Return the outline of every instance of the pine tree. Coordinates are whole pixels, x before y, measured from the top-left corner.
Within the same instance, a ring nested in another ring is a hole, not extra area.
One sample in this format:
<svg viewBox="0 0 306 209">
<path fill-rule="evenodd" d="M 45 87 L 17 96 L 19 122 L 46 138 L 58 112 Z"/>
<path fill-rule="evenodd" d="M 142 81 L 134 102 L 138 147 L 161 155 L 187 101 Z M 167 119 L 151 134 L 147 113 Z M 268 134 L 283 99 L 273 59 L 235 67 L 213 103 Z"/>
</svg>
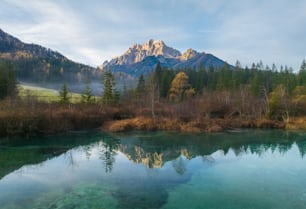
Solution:
<svg viewBox="0 0 306 209">
<path fill-rule="evenodd" d="M 90 84 L 91 83 L 87 82 L 83 93 L 82 96 L 82 103 L 89 104 L 94 103 L 94 98 L 92 93 L 92 89 L 90 88 Z"/>
<path fill-rule="evenodd" d="M 306 85 L 306 61 L 304 60 L 303 59 L 298 75 L 298 79 L 299 85 Z"/>
<path fill-rule="evenodd" d="M 159 60 L 155 68 L 154 77 L 156 83 L 159 84 L 161 79 L 162 72 L 162 68 L 160 63 Z"/>
<path fill-rule="evenodd" d="M 66 83 L 64 83 L 59 93 L 60 101 L 61 104 L 65 104 L 69 103 L 69 99 L 70 99 L 68 95 L 69 94 L 68 89 Z"/>
<path fill-rule="evenodd" d="M 154 82 L 157 88 L 157 94 L 158 92 L 157 99 L 159 100 L 161 93 L 161 86 L 162 72 L 163 70 L 159 61 L 158 61 L 157 65 L 156 65 L 153 78 L 153 82 Z"/>
<path fill-rule="evenodd" d="M 138 80 L 137 86 L 136 89 L 136 93 L 137 97 L 140 97 L 143 93 L 144 95 L 145 89 L 145 80 L 143 74 L 141 74 Z"/>
<path fill-rule="evenodd" d="M 110 71 L 106 71 L 104 75 L 104 85 L 102 97 L 102 101 L 103 103 L 108 105 L 112 104 L 116 104 L 119 102 L 120 96 L 119 91 L 116 90 L 115 85 L 116 85 L 114 76 L 113 75 Z"/>
<path fill-rule="evenodd" d="M 261 85 L 260 81 L 259 72 L 256 72 L 251 81 L 250 85 L 250 89 L 253 94 L 253 95 L 258 96 L 260 95 L 260 91 Z"/>
<path fill-rule="evenodd" d="M 8 96 L 14 96 L 16 93 L 16 84 L 17 84 L 15 75 L 12 64 L 8 63 L 0 63 L 0 99 L 3 99 L 7 97 Z"/>
</svg>

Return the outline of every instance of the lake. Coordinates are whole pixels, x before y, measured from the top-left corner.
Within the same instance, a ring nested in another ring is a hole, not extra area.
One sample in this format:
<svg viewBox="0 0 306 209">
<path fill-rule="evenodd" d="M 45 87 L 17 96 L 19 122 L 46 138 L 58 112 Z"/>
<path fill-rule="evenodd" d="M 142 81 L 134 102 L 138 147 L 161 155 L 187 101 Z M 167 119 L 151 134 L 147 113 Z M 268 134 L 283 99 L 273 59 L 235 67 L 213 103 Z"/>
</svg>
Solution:
<svg viewBox="0 0 306 209">
<path fill-rule="evenodd" d="M 266 131 L 258 130 L 238 130 L 224 133 L 206 134 L 187 134 L 171 132 L 137 132 L 113 135 L 97 132 L 89 132 L 71 133 L 59 136 L 7 139 L 0 140 L 0 209 L 11 209 L 111 209 L 115 208 L 122 209 L 193 209 L 197 208 L 210 209 L 292 209 L 306 208 L 306 162 L 305 158 L 306 148 L 306 132 L 290 132 L 271 130 Z"/>
</svg>

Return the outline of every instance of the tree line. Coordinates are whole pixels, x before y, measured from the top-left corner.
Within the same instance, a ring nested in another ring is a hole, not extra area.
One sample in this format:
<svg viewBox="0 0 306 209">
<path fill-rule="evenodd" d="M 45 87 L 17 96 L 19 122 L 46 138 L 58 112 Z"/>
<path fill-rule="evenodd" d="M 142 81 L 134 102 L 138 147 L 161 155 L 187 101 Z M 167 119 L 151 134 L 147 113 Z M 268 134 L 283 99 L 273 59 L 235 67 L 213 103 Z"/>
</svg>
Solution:
<svg viewBox="0 0 306 209">
<path fill-rule="evenodd" d="M 220 68 L 208 67 L 210 68 L 200 67 L 198 69 L 188 68 L 176 70 L 163 67 L 158 63 L 153 71 L 146 75 L 140 75 L 134 89 L 130 89 L 124 88 L 121 92 L 116 88 L 116 84 L 114 76 L 111 71 L 104 72 L 103 79 L 103 90 L 100 96 L 100 101 L 96 101 L 91 89 L 89 79 L 82 95 L 82 103 L 91 104 L 98 102 L 105 105 L 116 105 L 126 103 L 132 103 L 141 108 L 149 108 L 153 117 L 155 117 L 155 109 L 162 104 L 176 104 L 190 102 L 197 102 L 197 108 L 201 109 L 204 115 L 237 115 L 245 117 L 257 117 L 266 116 L 273 119 L 289 120 L 290 116 L 302 115 L 306 114 L 306 62 L 304 59 L 298 72 L 293 72 L 292 68 L 282 66 L 278 69 L 274 64 L 271 66 L 266 66 L 261 62 L 252 64 L 251 67 L 242 67 L 238 60 L 234 66 L 226 64 Z M 0 63 L 0 99 L 16 94 L 16 80 L 12 64 L 8 63 Z M 61 104 L 69 103 L 68 89 L 66 84 L 64 84 L 59 95 Z"/>
<path fill-rule="evenodd" d="M 276 119 L 288 119 L 290 115 L 301 115 L 306 114 L 306 110 L 304 110 L 306 106 L 306 62 L 303 60 L 299 71 L 294 73 L 292 68 L 282 66 L 278 69 L 274 64 L 270 67 L 264 66 L 262 62 L 254 64 L 250 67 L 242 67 L 238 60 L 234 67 L 227 64 L 220 68 L 208 67 L 210 68 L 199 67 L 198 69 L 186 68 L 178 70 L 170 69 L 163 67 L 158 63 L 154 71 L 145 78 L 144 75 L 140 75 L 136 88 L 122 94 L 128 94 L 130 99 L 137 99 L 141 102 L 145 101 L 145 97 L 151 97 L 151 100 L 176 103 L 198 99 L 199 100 L 210 100 L 218 106 L 221 103 L 225 103 L 225 106 L 240 104 L 240 110 L 233 110 L 233 114 L 242 114 L 241 112 L 248 112 L 247 115 L 264 115 Z M 150 101 L 152 104 L 157 102 Z"/>
</svg>

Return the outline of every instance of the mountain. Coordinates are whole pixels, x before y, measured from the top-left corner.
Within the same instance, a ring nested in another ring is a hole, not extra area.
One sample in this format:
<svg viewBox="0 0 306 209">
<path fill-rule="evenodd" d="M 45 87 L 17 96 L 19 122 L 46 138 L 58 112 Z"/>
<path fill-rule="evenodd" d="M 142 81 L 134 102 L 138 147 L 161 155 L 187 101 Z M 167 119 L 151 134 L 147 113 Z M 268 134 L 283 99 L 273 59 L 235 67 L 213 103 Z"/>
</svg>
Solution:
<svg viewBox="0 0 306 209">
<path fill-rule="evenodd" d="M 201 53 L 194 50 L 190 48 L 186 50 L 183 54 L 179 51 L 166 45 L 163 41 L 159 40 L 154 40 L 152 39 L 147 42 L 143 44 L 136 44 L 129 48 L 124 54 L 109 61 L 105 61 L 102 66 L 99 67 L 105 70 L 111 70 L 116 73 L 121 72 L 134 76 L 138 76 L 141 74 L 146 74 L 150 72 L 154 69 L 158 62 L 160 62 L 161 66 L 175 69 L 192 68 L 196 69 L 200 67 L 210 68 L 209 67 L 219 68 L 225 65 L 225 61 L 222 60 L 211 54 Z"/>
<path fill-rule="evenodd" d="M 90 77 L 94 78 L 96 73 L 94 68 L 89 66 L 74 62 L 70 60 L 58 52 L 57 52 L 35 44 L 29 44 L 25 43 L 3 31 L 0 28 L 0 61 L 7 61 L 12 62 L 17 78 L 19 81 L 28 82 L 42 83 L 47 82 L 69 82 L 73 83 L 83 81 Z"/>
<path fill-rule="evenodd" d="M 165 57 L 166 58 L 174 58 L 182 55 L 179 51 L 169 47 L 165 45 L 163 41 L 157 40 L 152 40 L 152 39 L 142 45 L 138 44 L 136 44 L 129 48 L 123 55 L 113 59 L 109 62 L 104 62 L 103 66 L 116 65 L 132 65 L 132 64 L 140 62 L 145 58 L 149 56 L 156 56 L 161 55 Z"/>
</svg>

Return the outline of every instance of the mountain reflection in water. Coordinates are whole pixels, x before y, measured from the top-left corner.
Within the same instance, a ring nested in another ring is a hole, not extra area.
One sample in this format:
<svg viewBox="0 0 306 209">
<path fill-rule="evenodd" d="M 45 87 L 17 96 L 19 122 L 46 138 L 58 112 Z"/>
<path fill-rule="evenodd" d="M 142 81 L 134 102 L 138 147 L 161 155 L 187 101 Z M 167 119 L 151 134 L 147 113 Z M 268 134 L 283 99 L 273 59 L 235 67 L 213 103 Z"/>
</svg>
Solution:
<svg viewBox="0 0 306 209">
<path fill-rule="evenodd" d="M 105 171 L 111 172 L 115 159 L 115 155 L 119 152 L 123 153 L 129 160 L 137 164 L 142 164 L 150 168 L 161 168 L 167 161 L 174 161 L 173 165 L 180 165 L 179 157 L 182 156 L 189 160 L 199 156 L 207 158 L 213 153 L 217 151 L 221 151 L 226 155 L 231 149 L 236 156 L 248 153 L 261 155 L 270 149 L 274 152 L 285 153 L 296 143 L 302 159 L 306 152 L 306 134 L 302 132 L 266 131 L 253 131 L 243 130 L 241 131 L 212 134 L 188 134 L 169 132 L 160 132 L 150 133 L 138 132 L 123 134 L 108 135 L 108 134 L 93 133 L 65 135 L 60 137 L 35 138 L 26 140 L 22 139 L 16 139 L 9 141 L 0 141 L 0 178 L 15 169 L 24 165 L 31 164 L 35 164 L 64 153 L 70 149 L 77 146 L 83 145 L 82 149 L 90 158 L 90 151 L 92 147 L 98 146 L 102 148 L 100 152 L 100 158 L 103 162 L 105 167 Z M 182 172 L 183 168 L 178 168 L 179 172 Z"/>
<path fill-rule="evenodd" d="M 288 132 L 273 130 L 264 131 L 258 130 L 244 130 L 242 131 L 208 134 L 187 134 L 171 132 L 135 132 L 122 134 L 88 133 L 76 133 L 53 137 L 7 140 L 0 141 L 0 204 L 5 208 L 21 208 L 25 209 L 46 208 L 150 208 L 230 208 L 232 202 L 237 208 L 276 208 L 275 199 L 281 208 L 290 208 L 294 201 L 294 205 L 304 205 L 304 199 L 295 194 L 303 194 L 303 160 L 306 150 L 306 133 L 300 132 Z M 274 196 L 265 195 L 260 189 L 267 186 Z M 297 189 L 287 194 L 281 186 Z M 254 191 L 244 198 L 245 191 L 254 186 Z M 238 195 L 230 199 L 226 193 L 235 191 Z M 287 197 L 291 197 L 292 201 L 285 204 L 281 201 Z M 282 178 L 287 179 L 285 184 L 278 185 Z M 254 202 L 244 201 L 254 197 Z M 210 203 L 204 207 L 202 201 Z M 226 201 L 227 205 L 217 205 Z M 189 194 L 189 198 L 183 199 Z"/>
<path fill-rule="evenodd" d="M 160 168 L 167 162 L 175 160 L 174 164 L 177 164 L 177 159 L 182 156 L 189 160 L 201 156 L 208 159 L 210 155 L 217 151 L 222 151 L 226 155 L 231 149 L 237 156 L 249 153 L 260 156 L 270 149 L 273 152 L 278 152 L 284 155 L 295 143 L 299 150 L 301 157 L 303 158 L 306 152 L 306 134 L 301 132 L 292 132 L 272 131 L 246 131 L 211 134 L 196 134 L 198 135 L 167 132 L 169 133 L 159 132 L 154 134 L 150 133 L 145 133 L 117 134 L 110 137 L 106 137 L 102 139 L 103 145 L 106 149 L 101 159 L 105 160 L 105 165 L 108 166 L 114 163 L 113 155 L 119 152 L 123 153 L 129 160 L 137 164 L 143 164 L 150 168 Z"/>
</svg>

